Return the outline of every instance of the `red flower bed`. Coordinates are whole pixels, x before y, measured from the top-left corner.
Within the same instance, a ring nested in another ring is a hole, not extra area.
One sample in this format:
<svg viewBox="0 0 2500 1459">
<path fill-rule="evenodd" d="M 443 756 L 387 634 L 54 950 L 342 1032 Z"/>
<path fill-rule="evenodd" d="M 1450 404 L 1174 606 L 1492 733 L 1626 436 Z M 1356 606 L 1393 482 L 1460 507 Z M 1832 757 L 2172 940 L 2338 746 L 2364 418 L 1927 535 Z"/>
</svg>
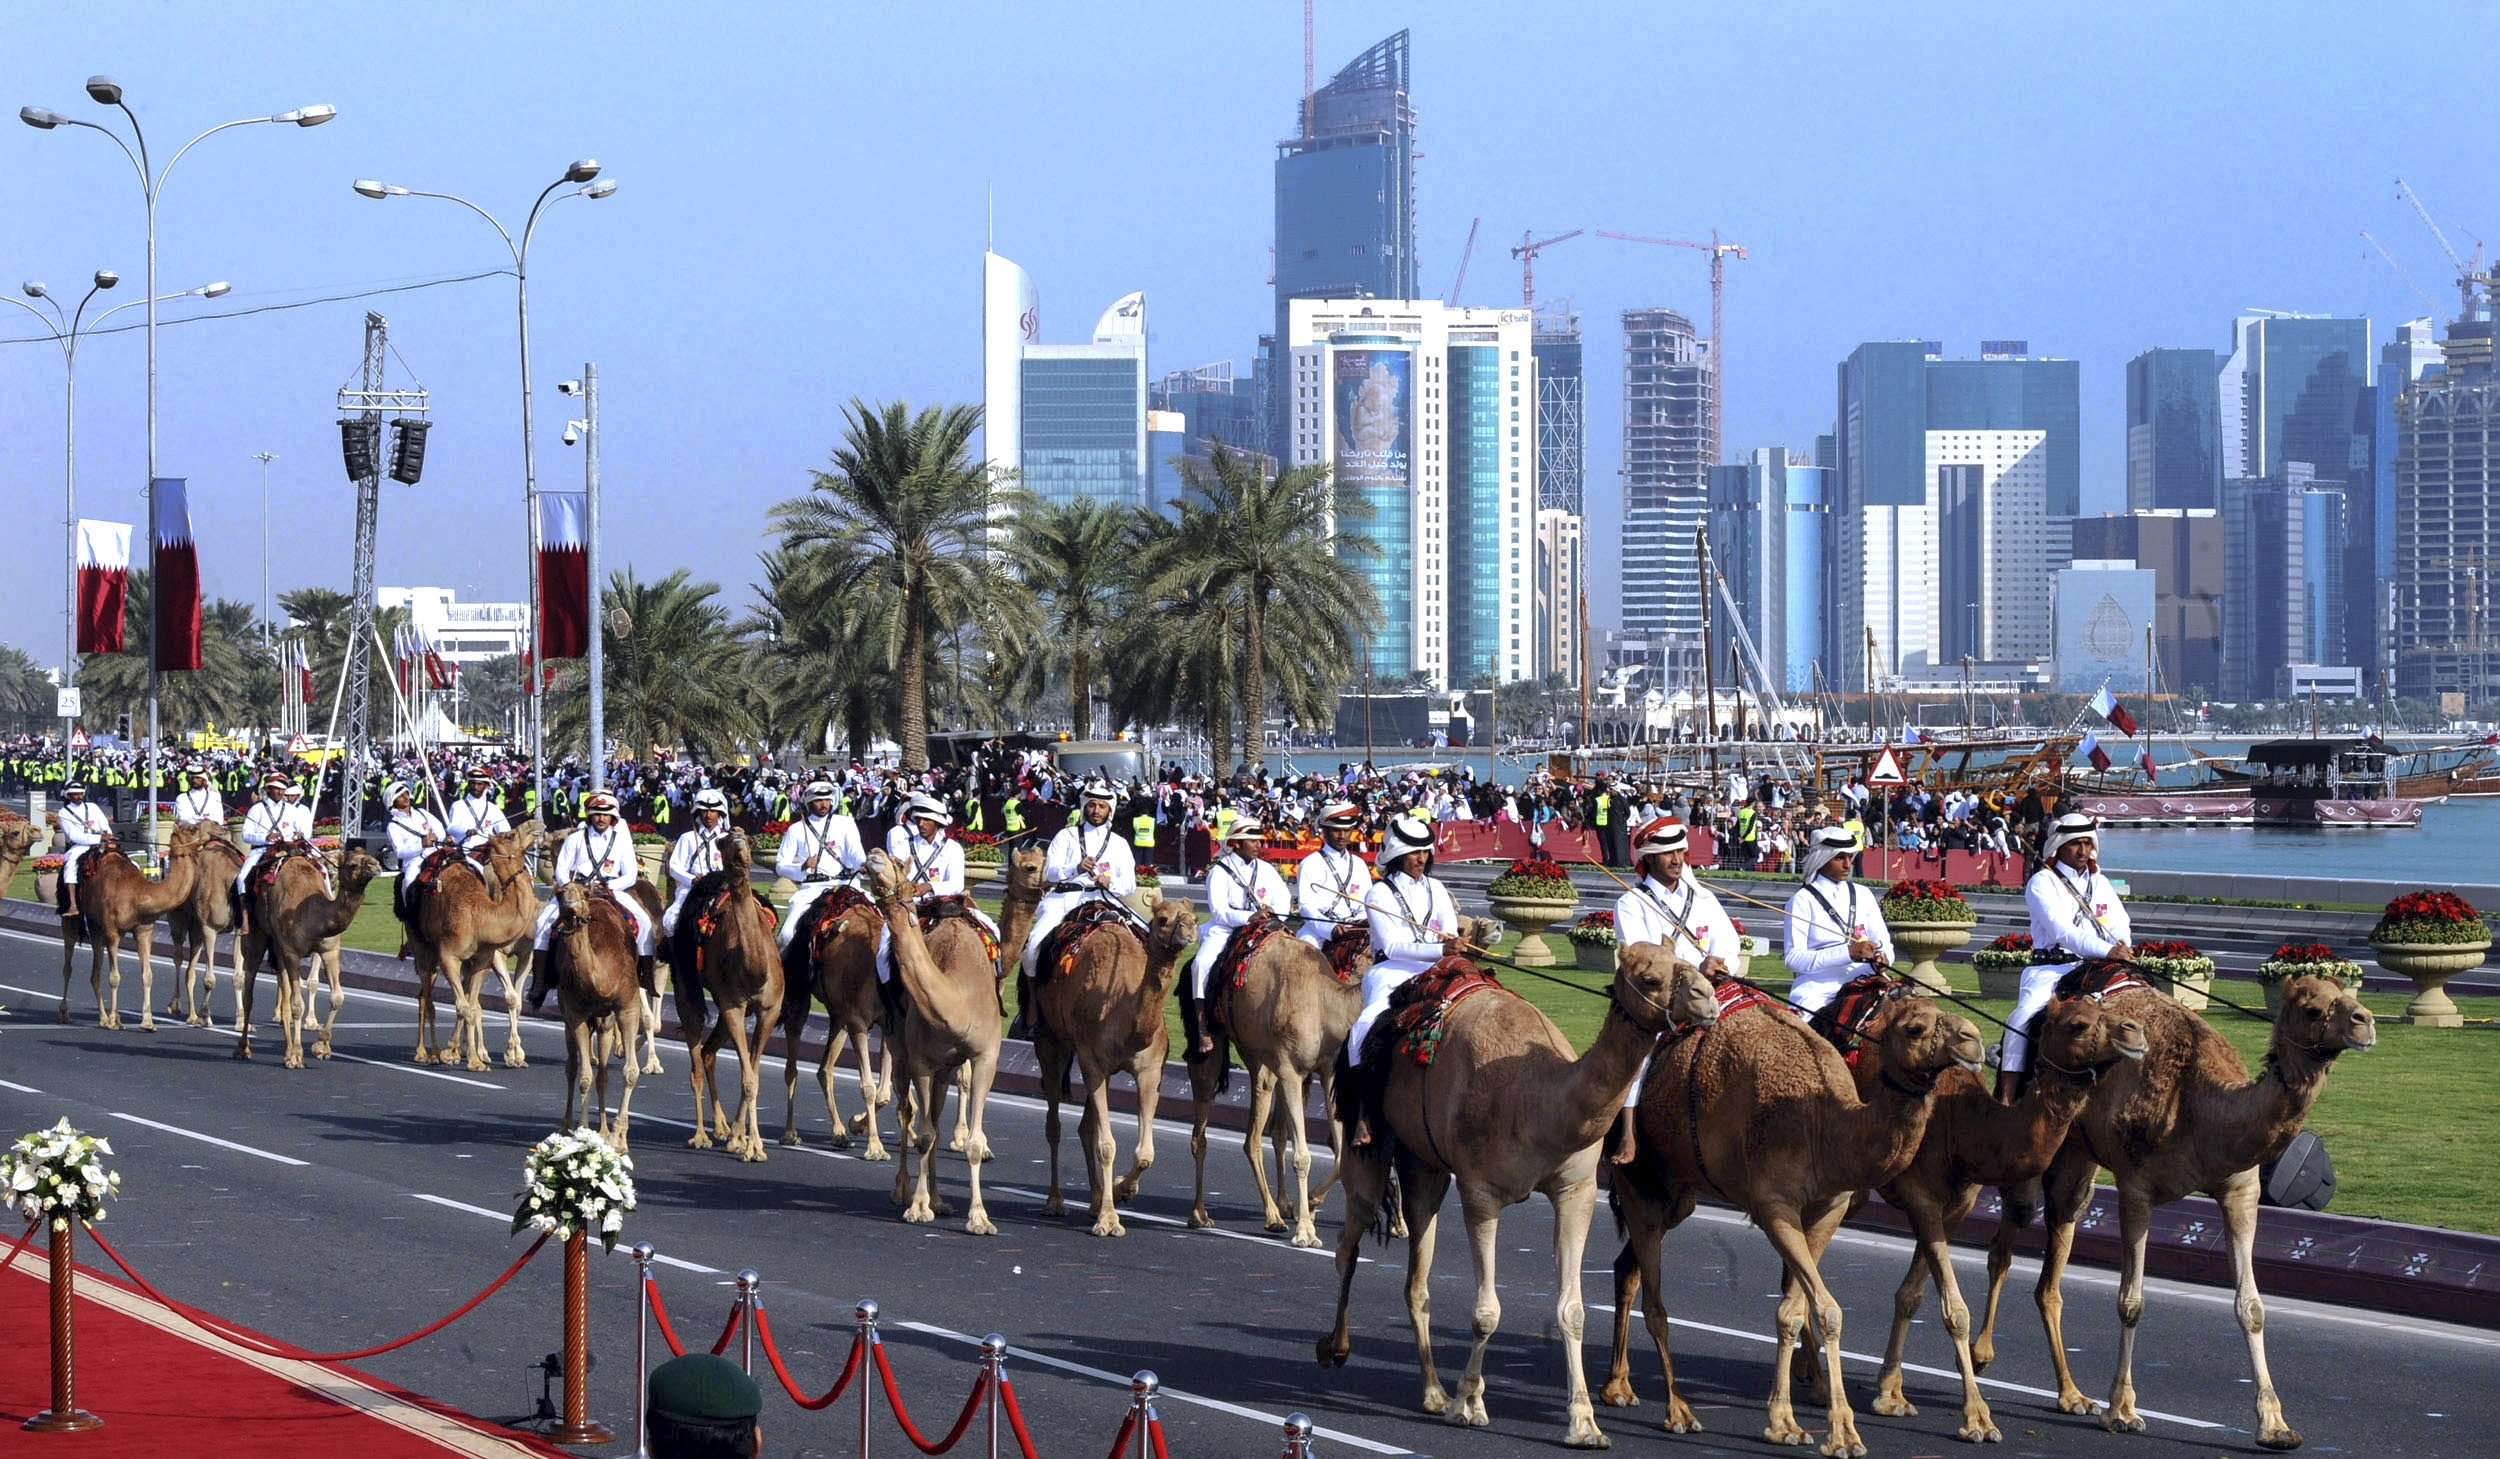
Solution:
<svg viewBox="0 0 2500 1459">
<path fill-rule="evenodd" d="M 2135 951 L 2138 959 L 2169 959 L 2180 960 L 2202 958 L 2203 954 L 2189 942 L 2178 940 L 2155 940 L 2135 944 Z"/>
<path fill-rule="evenodd" d="M 2398 897 L 2387 904 L 2382 917 L 2369 936 L 2372 943 L 2468 944 L 2489 940 L 2491 933 L 2474 907 L 2453 893 L 2424 890 Z"/>
<path fill-rule="evenodd" d="M 2001 935 L 1992 941 L 1985 950 L 1999 952 L 2017 952 L 2028 953 L 2034 950 L 2033 940 L 2028 933 L 2018 932 L 2010 932 Z"/>
<path fill-rule="evenodd" d="M 2319 943 L 2285 944 L 2278 946 L 2270 961 L 2293 964 L 2318 964 L 2342 961 L 2329 946 Z"/>
<path fill-rule="evenodd" d="M 1928 879 L 1905 879 L 1892 885 L 1885 894 L 1883 901 L 1940 901 L 1967 905 L 1966 900 L 1947 882 Z"/>
</svg>

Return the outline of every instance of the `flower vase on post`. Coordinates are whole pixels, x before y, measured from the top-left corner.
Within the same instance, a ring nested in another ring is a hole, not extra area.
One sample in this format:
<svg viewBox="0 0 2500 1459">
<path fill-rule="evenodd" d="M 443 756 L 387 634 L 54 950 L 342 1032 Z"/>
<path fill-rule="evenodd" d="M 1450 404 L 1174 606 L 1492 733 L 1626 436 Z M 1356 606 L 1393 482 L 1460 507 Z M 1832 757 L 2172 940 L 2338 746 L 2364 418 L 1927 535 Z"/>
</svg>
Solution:
<svg viewBox="0 0 2500 1459">
<path fill-rule="evenodd" d="M 1986 999 L 2012 1001 L 2018 998 L 2022 973 L 2030 965 L 2033 949 L 2032 938 L 2026 933 L 2005 933 L 1972 955 L 1981 996 Z"/>
<path fill-rule="evenodd" d="M 1615 972 L 1619 941 L 1613 911 L 1600 909 L 1581 918 L 1566 932 L 1567 940 L 1573 945 L 1577 965 L 1584 970 L 1611 976 Z"/>
<path fill-rule="evenodd" d="M 23 1430 L 47 1433 L 81 1432 L 102 1426 L 103 1419 L 76 1407 L 74 1389 L 74 1234 L 77 1223 L 103 1221 L 105 1198 L 118 1193 L 119 1176 L 104 1169 L 100 1157 L 112 1154 L 108 1141 L 77 1132 L 64 1117 L 54 1127 L 22 1136 L 0 1157 L 0 1203 L 47 1227 L 50 1247 L 50 1311 L 51 1407 L 23 1421 Z"/>
<path fill-rule="evenodd" d="M 1966 944 L 1976 923 L 1975 912 L 1959 892 L 1945 882 L 1913 879 L 1898 882 L 1888 889 L 1878 906 L 1896 950 L 1912 962 L 1905 976 L 1919 988 L 1929 993 L 1949 991 L 1951 984 L 1936 967 L 1936 958 Z"/>
<path fill-rule="evenodd" d="M 1487 893 L 1493 912 L 1521 935 L 1508 959 L 1528 968 L 1554 966 L 1558 960 L 1542 935 L 1556 924 L 1569 919 L 1578 898 L 1567 871 L 1558 863 L 1539 857 L 1517 860 L 1488 886 Z"/>
<path fill-rule="evenodd" d="M 2444 990 L 2449 978 L 2482 965 L 2492 943 L 2491 929 L 2472 906 L 2453 893 L 2425 891 L 2405 895 L 2389 902 L 2369 937 L 2374 960 L 2383 968 L 2413 980 L 2418 992 L 2406 1009 L 2406 1021 L 2417 1026 L 2462 1028 L 2464 1016 Z"/>
</svg>

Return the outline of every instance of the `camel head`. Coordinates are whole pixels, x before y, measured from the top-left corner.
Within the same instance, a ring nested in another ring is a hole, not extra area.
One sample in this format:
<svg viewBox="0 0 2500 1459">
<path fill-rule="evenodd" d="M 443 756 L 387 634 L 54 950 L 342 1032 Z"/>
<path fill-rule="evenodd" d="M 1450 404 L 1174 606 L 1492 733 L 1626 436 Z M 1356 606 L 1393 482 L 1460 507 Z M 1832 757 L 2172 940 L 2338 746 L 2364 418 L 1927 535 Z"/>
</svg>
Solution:
<svg viewBox="0 0 2500 1459">
<path fill-rule="evenodd" d="M 1008 895 L 1024 900 L 1038 901 L 1046 889 L 1045 873 L 1046 851 L 1042 846 L 1028 844 L 1009 851 L 1005 874 Z"/>
<path fill-rule="evenodd" d="M 194 854 L 214 836 L 206 821 L 178 826 L 167 840 L 168 854 Z"/>
<path fill-rule="evenodd" d="M 2283 990 L 2281 1011 L 2275 1022 L 2272 1052 L 2280 1052 L 2287 1044 L 2330 1061 L 2343 1050 L 2369 1050 L 2378 1043 L 2373 1014 L 2359 1003 L 2355 994 L 2331 979 L 2306 976 L 2288 980 Z"/>
<path fill-rule="evenodd" d="M 1460 920 L 1459 936 L 1465 941 L 1482 948 L 1493 948 L 1504 934 L 1502 924 L 1493 918 L 1463 916 Z"/>
<path fill-rule="evenodd" d="M 2150 1045 L 2141 1021 L 2122 1015 L 2097 999 L 2081 995 L 2053 1000 L 2042 1025 L 2038 1051 L 2047 1068 L 2077 1073 L 2103 1070 L 2119 1060 L 2142 1060 Z"/>
<path fill-rule="evenodd" d="M 1984 1067 L 1985 1048 L 1974 1026 L 1962 1016 L 1943 1012 L 1933 998 L 1912 996 L 1895 998 L 1876 1017 L 1867 1032 L 1879 1055 L 1885 1082 L 1923 1092 L 1944 1069 L 1958 1066 L 1976 1074 Z"/>
<path fill-rule="evenodd" d="M 525 820 L 509 831 L 490 836 L 484 850 L 484 861 L 499 876 L 507 878 L 519 874 L 527 855 L 544 841 L 544 827 L 534 818 Z"/>
<path fill-rule="evenodd" d="M 904 897 L 909 891 L 910 877 L 903 867 L 879 848 L 867 851 L 862 870 L 870 897 L 882 904 Z"/>
<path fill-rule="evenodd" d="M 0 822 L 0 859 L 22 859 L 34 845 L 39 835 L 39 829 L 33 822 L 20 819 Z"/>
<path fill-rule="evenodd" d="M 1620 948 L 1611 999 L 1639 1028 L 1649 1032 L 1662 1032 L 1673 1026 L 1712 1027 L 1718 1020 L 1718 1002 L 1710 983 L 1695 966 L 1677 960 L 1665 946 L 1650 943 L 1638 943 Z"/>
<path fill-rule="evenodd" d="M 746 832 L 732 824 L 719 844 L 722 871 L 732 873 L 733 879 L 744 879 L 750 874 L 753 863 L 753 850 L 751 841 Z"/>
<path fill-rule="evenodd" d="M 361 847 L 352 846 L 345 849 L 338 864 L 340 869 L 340 887 L 349 894 L 359 893 L 383 872 L 378 861 Z"/>
<path fill-rule="evenodd" d="M 587 919 L 593 894 L 587 884 L 577 881 L 563 883 L 556 888 L 555 898 L 559 911 L 559 929 L 569 931 L 582 925 Z"/>
<path fill-rule="evenodd" d="M 1150 952 L 1159 957 L 1175 957 L 1197 940 L 1197 918 L 1193 907 L 1183 901 L 1159 900 L 1154 905 L 1149 919 L 1147 940 Z"/>
</svg>

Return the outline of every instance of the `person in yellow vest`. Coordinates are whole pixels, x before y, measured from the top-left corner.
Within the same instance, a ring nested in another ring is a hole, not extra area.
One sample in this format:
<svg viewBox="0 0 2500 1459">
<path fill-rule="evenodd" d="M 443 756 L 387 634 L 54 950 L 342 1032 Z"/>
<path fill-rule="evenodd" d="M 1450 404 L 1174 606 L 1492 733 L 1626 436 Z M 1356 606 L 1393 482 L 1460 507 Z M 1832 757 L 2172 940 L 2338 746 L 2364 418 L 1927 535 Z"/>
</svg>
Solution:
<svg viewBox="0 0 2500 1459">
<path fill-rule="evenodd" d="M 1132 818 L 1132 839 L 1134 846 L 1149 855 L 1141 859 L 1151 860 L 1151 852 L 1155 845 L 1155 819 L 1151 811 L 1141 811 Z"/>
<path fill-rule="evenodd" d="M 1011 836 L 1019 834 L 1026 829 L 1026 821 L 1021 809 L 1021 802 L 1012 795 L 1002 800 L 1002 824 L 1004 835 Z"/>
</svg>

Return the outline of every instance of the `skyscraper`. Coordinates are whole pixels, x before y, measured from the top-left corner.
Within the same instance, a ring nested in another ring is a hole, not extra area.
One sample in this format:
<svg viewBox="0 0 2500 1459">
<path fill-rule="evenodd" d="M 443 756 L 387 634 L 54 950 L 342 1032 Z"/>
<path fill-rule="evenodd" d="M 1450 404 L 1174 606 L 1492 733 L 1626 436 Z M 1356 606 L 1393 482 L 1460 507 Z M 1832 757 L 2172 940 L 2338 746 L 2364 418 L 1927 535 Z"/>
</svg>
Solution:
<svg viewBox="0 0 2500 1459">
<path fill-rule="evenodd" d="M 1576 516 L 1583 516 L 1584 439 L 1583 353 L 1579 319 L 1566 298 L 1546 301 L 1535 308 L 1532 323 L 1533 350 L 1538 369 L 1537 442 L 1540 509 L 1558 509 Z"/>
<path fill-rule="evenodd" d="M 1625 509 L 1621 545 L 1621 614 L 1626 642 L 1646 642 L 1651 660 L 1664 661 L 1663 639 L 1700 632 L 1700 589 L 1694 535 L 1708 509 L 1709 469 L 1718 460 L 1719 444 L 1710 434 L 1716 373 L 1690 319 L 1669 309 L 1655 308 L 1623 311 Z"/>
<path fill-rule="evenodd" d="M 1003 481 L 1020 469 L 1021 365 L 1023 348 L 1039 340 L 1038 292 L 1030 275 L 1022 267 L 993 252 L 985 251 L 983 282 L 984 436 L 988 467 Z"/>
<path fill-rule="evenodd" d="M 2347 504 L 2342 485 L 2315 480 L 2307 463 L 2290 461 L 2278 477 L 2225 482 L 2224 520 L 2226 564 L 2222 675 L 2222 695 L 2233 700 L 2267 699 L 2283 694 L 2283 671 L 2291 664 L 2330 664 L 2344 647 L 2344 564 Z"/>
<path fill-rule="evenodd" d="M 2500 600 L 2492 581 L 2500 571 L 2500 456 L 2484 438 L 2500 433 L 2500 374 L 2493 369 L 2494 325 L 2486 319 L 2451 322 L 2443 342 L 2444 367 L 2405 386 L 2396 408 L 2402 445 L 2397 459 L 2394 532 L 2394 623 L 2391 642 L 2399 693 L 2409 697 L 2458 695 L 2469 706 L 2500 695 Z"/>
<path fill-rule="evenodd" d="M 1363 504 L 1369 514 L 1346 524 L 1377 544 L 1377 554 L 1359 560 L 1384 609 L 1382 628 L 1373 645 L 1372 672 L 1384 680 L 1421 672 L 1445 687 L 1461 687 L 1490 671 L 1506 682 L 1531 675 L 1537 660 L 1535 609 L 1536 454 L 1533 436 L 1536 372 L 1526 315 L 1516 310 L 1447 308 L 1437 300 L 1292 301 L 1278 390 L 1290 410 L 1289 465 L 1331 465 L 1338 502 Z"/>
<path fill-rule="evenodd" d="M 2278 475 L 2287 460 L 2308 461 L 2319 480 L 2346 482 L 2352 478 L 2357 391 L 2373 381 L 2368 319 L 2264 312 L 2234 320 L 2234 345 L 2217 378 L 2225 479 L 2256 479 Z"/>
<path fill-rule="evenodd" d="M 2163 509 L 2218 509 L 2220 503 L 2221 457 L 2217 355 L 2211 350 L 2156 348 L 2129 360 L 2126 371 L 2127 508 L 2132 511 Z"/>
<path fill-rule="evenodd" d="M 1803 693 L 1813 689 L 1813 666 L 1821 651 L 1830 469 L 1810 464 L 1807 454 L 1774 447 L 1756 449 L 1746 463 L 1711 468 L 1709 526 L 1713 565 L 1727 586 L 1772 687 L 1782 693 Z"/>
<path fill-rule="evenodd" d="M 1313 94 L 1275 160 L 1274 286 L 1276 337 L 1282 343 L 1290 337 L 1288 304 L 1295 299 L 1415 299 L 1420 293 L 1415 255 L 1416 221 L 1414 188 L 1415 118 L 1409 100 L 1409 34 L 1402 30 L 1356 57 Z M 1274 392 L 1270 450 L 1279 460 L 1290 459 L 1288 440 L 1294 418 L 1290 393 Z"/>
<path fill-rule="evenodd" d="M 2075 561 L 2125 561 L 2155 574 L 2152 618 L 2155 625 L 2159 681 L 2166 691 L 2211 697 L 2219 687 L 2223 628 L 2222 601 L 2226 579 L 2223 523 L 2218 509 L 2158 509 L 2077 519 L 2073 525 L 2072 554 Z M 2059 673 L 2065 675 L 2069 661 L 2061 629 Z"/>
<path fill-rule="evenodd" d="M 1115 302 L 1098 320 L 1091 343 L 1061 346 L 1028 344 L 1022 348 L 1019 441 L 1022 485 L 1047 505 L 1087 499 L 1118 508 L 1143 505 L 1147 498 L 1145 298 L 1135 292 Z"/>
</svg>

